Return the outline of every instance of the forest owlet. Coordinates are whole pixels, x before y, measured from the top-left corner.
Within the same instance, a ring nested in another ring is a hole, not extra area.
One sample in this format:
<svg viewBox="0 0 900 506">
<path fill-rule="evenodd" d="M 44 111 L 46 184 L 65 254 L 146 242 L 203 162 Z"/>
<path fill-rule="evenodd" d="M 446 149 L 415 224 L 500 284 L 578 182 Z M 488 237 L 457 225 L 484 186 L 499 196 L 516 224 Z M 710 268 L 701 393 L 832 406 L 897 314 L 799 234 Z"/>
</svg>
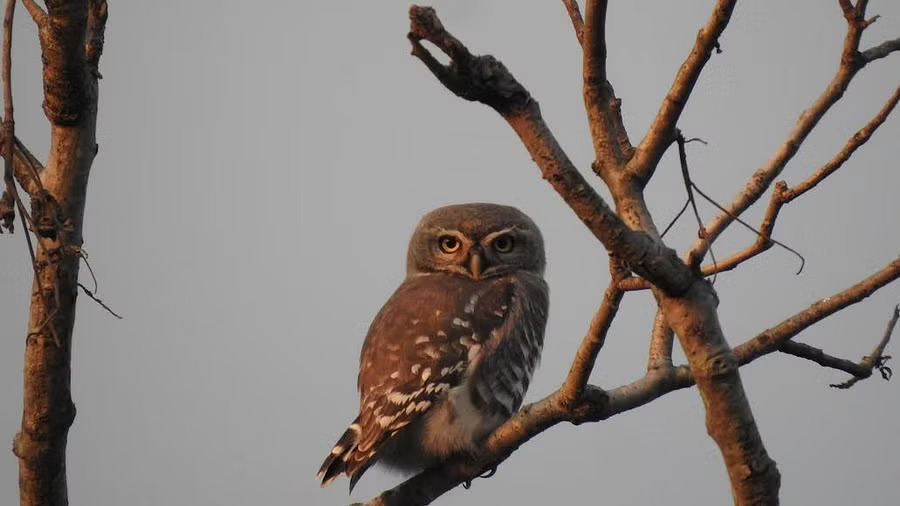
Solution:
<svg viewBox="0 0 900 506">
<path fill-rule="evenodd" d="M 542 235 L 533 221 L 516 208 L 494 204 L 476 203 L 441 207 L 423 216 L 409 242 L 406 278 L 375 317 L 362 347 L 358 383 L 360 395 L 360 412 L 323 463 L 317 477 L 325 487 L 342 473 L 350 477 L 350 489 L 375 461 L 407 472 L 425 469 L 456 455 L 477 455 L 480 444 L 519 408 L 541 354 L 548 309 L 548 288 L 543 278 L 545 256 Z"/>
</svg>

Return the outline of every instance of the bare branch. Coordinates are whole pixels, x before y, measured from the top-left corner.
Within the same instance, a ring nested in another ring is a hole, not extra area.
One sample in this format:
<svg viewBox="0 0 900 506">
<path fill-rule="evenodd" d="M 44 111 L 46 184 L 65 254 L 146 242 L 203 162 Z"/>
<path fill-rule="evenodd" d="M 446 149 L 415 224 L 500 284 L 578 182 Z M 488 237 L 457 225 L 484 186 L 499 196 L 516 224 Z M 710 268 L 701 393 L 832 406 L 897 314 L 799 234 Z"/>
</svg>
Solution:
<svg viewBox="0 0 900 506">
<path fill-rule="evenodd" d="M 627 171 L 644 185 L 649 181 L 661 157 L 675 137 L 675 127 L 695 85 L 698 78 L 714 49 L 718 47 L 718 40 L 728 24 L 737 0 L 718 0 L 709 19 L 699 32 L 695 43 L 690 53 L 680 68 L 669 91 L 664 99 L 656 116 L 647 133 L 637 148 L 627 167 Z"/>
<path fill-rule="evenodd" d="M 771 238 L 776 220 L 782 206 L 792 201 L 813 188 L 836 171 L 854 154 L 856 150 L 868 141 L 872 135 L 884 122 L 900 100 L 900 87 L 898 87 L 881 109 L 866 125 L 852 136 L 835 156 L 805 180 L 790 189 L 783 181 L 776 183 L 767 209 L 758 231 L 753 229 L 758 236 L 755 242 L 743 250 L 724 260 L 704 267 L 702 271 L 705 276 L 733 269 L 744 262 L 771 248 L 773 244 L 778 244 L 797 254 L 791 249 Z"/>
<path fill-rule="evenodd" d="M 123 317 L 118 314 L 114 311 L 106 304 L 94 294 L 94 292 L 85 287 L 82 283 L 76 283 L 80 289 L 90 298 L 104 309 L 111 315 L 118 319 L 123 319 Z M 96 284 L 96 278 L 95 281 Z"/>
<path fill-rule="evenodd" d="M 623 292 L 616 287 L 616 282 L 612 280 L 606 291 L 600 307 L 591 322 L 589 329 L 576 354 L 567 377 L 560 391 L 562 403 L 573 404 L 582 396 L 587 384 L 598 354 L 602 348 L 608 331 L 617 313 Z"/>
<path fill-rule="evenodd" d="M 14 138 L 14 120 L 10 73 L 11 69 L 11 56 L 12 32 L 15 4 L 15 0 L 7 0 L 3 21 L 2 52 L 2 75 L 4 116 L 2 124 L 2 132 L 5 139 Z M 0 233 L 5 228 L 12 234 L 15 215 L 15 208 L 18 207 L 21 215 L 22 205 L 15 184 L 13 174 L 13 144 L 9 143 L 3 148 L 4 166 L 4 177 L 5 189 L 0 200 Z M 27 229 L 23 232 L 27 235 Z"/>
<path fill-rule="evenodd" d="M 696 380 L 687 366 L 652 368 L 642 377 L 631 383 L 606 391 L 589 384 L 579 401 L 573 405 L 563 402 L 562 388 L 539 401 L 525 406 L 493 434 L 486 445 L 484 454 L 475 461 L 462 462 L 454 461 L 419 474 L 369 502 L 368 505 L 391 506 L 410 506 L 430 503 L 435 498 L 461 483 L 475 478 L 485 470 L 499 464 L 524 443 L 549 428 L 561 422 L 577 424 L 602 421 L 618 414 L 644 405 L 670 392 L 693 386 Z M 900 258 L 876 274 L 846 290 L 813 304 L 810 308 L 789 318 L 777 326 L 738 347 L 734 351 L 738 366 L 743 366 L 764 355 L 780 348 L 789 339 L 807 327 L 849 305 L 858 302 L 900 275 Z M 817 319 L 810 322 L 808 313 L 812 310 L 817 311 Z M 762 353 L 755 352 L 756 346 L 764 348 Z M 654 336 L 658 335 L 655 329 L 663 327 L 655 325 Z"/>
<path fill-rule="evenodd" d="M 662 310 L 658 310 L 654 322 L 653 330 L 651 336 L 651 342 L 648 357 L 648 363 L 647 370 L 650 371 L 662 369 L 670 369 L 673 367 L 672 358 L 672 354 L 674 338 L 674 334 L 670 326 L 667 324 L 665 316 Z"/>
<path fill-rule="evenodd" d="M 735 348 L 734 352 L 740 364 L 745 364 L 759 357 L 777 350 L 786 342 L 805 329 L 844 308 L 861 301 L 879 289 L 900 277 L 900 256 L 879 271 L 853 286 L 835 294 L 817 301 L 806 309 L 792 316 Z"/>
<path fill-rule="evenodd" d="M 693 382 L 686 368 L 680 370 L 654 371 L 633 382 L 608 391 L 588 384 L 580 404 L 567 408 L 561 400 L 561 392 L 557 391 L 537 402 L 525 406 L 491 435 L 485 447 L 485 452 L 475 461 L 452 461 L 420 473 L 368 502 L 368 506 L 414 506 L 427 504 L 454 487 L 479 476 L 484 470 L 500 463 L 523 444 L 542 432 L 561 422 L 577 424 L 601 421 L 615 415 L 644 405 L 669 392 L 691 386 Z"/>
<path fill-rule="evenodd" d="M 859 377 L 863 376 L 867 377 L 871 375 L 871 371 L 852 361 L 832 356 L 827 354 L 822 350 L 807 344 L 788 340 L 777 350 L 783 353 L 812 361 L 824 367 L 840 370 Z"/>
<path fill-rule="evenodd" d="M 632 156 L 633 150 L 623 123 L 621 112 L 621 102 L 615 95 L 614 89 L 608 79 L 606 69 L 606 51 L 605 31 L 607 0 L 587 0 L 583 33 L 583 96 L 596 156 L 594 169 L 609 185 L 611 176 L 619 172 L 624 163 Z"/>
<path fill-rule="evenodd" d="M 848 389 L 861 380 L 869 377 L 874 369 L 878 369 L 881 375 L 884 380 L 890 380 L 892 373 L 892 369 L 884 364 L 892 357 L 883 354 L 884 350 L 888 343 L 899 318 L 900 318 L 900 306 L 895 306 L 892 316 L 888 324 L 882 339 L 870 355 L 864 356 L 859 365 L 863 370 L 863 374 L 858 374 L 844 382 L 830 385 L 831 387 L 841 389 Z"/>
<path fill-rule="evenodd" d="M 706 227 L 707 236 L 696 241 L 692 246 L 689 254 L 689 258 L 704 257 L 710 246 L 726 228 L 734 222 L 734 217 L 738 216 L 758 200 L 797 152 L 809 134 L 817 125 L 831 107 L 841 98 L 853 78 L 868 62 L 860 56 L 858 49 L 861 36 L 865 26 L 864 11 L 866 6 L 859 1 L 854 9 L 849 9 L 842 3 L 848 26 L 844 41 L 840 65 L 835 75 L 826 88 L 813 104 L 801 114 L 787 138 L 763 166 L 756 171 L 730 204 L 726 207 L 727 211 L 716 216 Z"/>
<path fill-rule="evenodd" d="M 13 162 L 13 175 L 16 182 L 32 197 L 39 196 L 42 190 L 40 179 L 40 173 L 43 169 L 43 165 L 37 159 L 17 137 L 14 144 Z M 0 149 L 5 150 L 5 138 L 0 131 Z"/>
<path fill-rule="evenodd" d="M 866 63 L 885 57 L 892 53 L 900 50 L 900 38 L 886 41 L 861 53 L 861 59 Z"/>
<path fill-rule="evenodd" d="M 868 141 L 872 135 L 884 122 L 894 109 L 900 100 L 900 86 L 899 86 L 879 111 L 863 128 L 858 131 L 848 140 L 843 148 L 829 161 L 804 181 L 784 192 L 779 200 L 784 204 L 793 200 L 813 188 L 823 180 L 841 167 L 854 153 L 857 149 Z"/>
<path fill-rule="evenodd" d="M 675 294 L 684 293 L 693 281 L 692 274 L 674 252 L 644 233 L 630 229 L 605 202 L 576 169 L 543 120 L 538 104 L 502 63 L 491 56 L 474 56 L 454 37 L 445 31 L 433 9 L 413 5 L 410 9 L 410 32 L 408 36 L 413 46 L 413 52 L 450 91 L 465 99 L 480 102 L 493 108 L 504 117 L 518 135 L 547 180 L 604 246 L 626 262 L 630 268 L 668 293 Z M 453 59 L 450 67 L 441 64 L 419 43 L 421 39 L 429 40 Z"/>
<path fill-rule="evenodd" d="M 25 8 L 39 27 L 45 24 L 47 16 L 46 12 L 40 7 L 35 0 L 22 0 Z"/>
<path fill-rule="evenodd" d="M 578 5 L 576 0 L 562 0 L 564 5 L 566 8 L 570 18 L 579 44 L 583 46 L 583 19 Z"/>
</svg>

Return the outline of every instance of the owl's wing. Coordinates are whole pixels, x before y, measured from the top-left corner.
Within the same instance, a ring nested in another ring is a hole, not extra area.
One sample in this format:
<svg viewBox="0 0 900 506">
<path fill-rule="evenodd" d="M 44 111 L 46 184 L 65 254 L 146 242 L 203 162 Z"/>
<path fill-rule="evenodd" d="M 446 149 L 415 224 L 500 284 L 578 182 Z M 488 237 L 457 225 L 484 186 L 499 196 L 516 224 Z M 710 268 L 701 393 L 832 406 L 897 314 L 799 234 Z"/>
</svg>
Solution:
<svg viewBox="0 0 900 506">
<path fill-rule="evenodd" d="M 482 344 L 478 360 L 473 363 L 468 384 L 472 398 L 476 406 L 490 413 L 499 415 L 506 419 L 519 409 L 534 372 L 540 359 L 549 306 L 549 293 L 546 283 L 539 276 L 526 273 L 520 273 L 508 279 L 504 290 L 494 290 L 485 294 L 487 299 L 478 303 L 478 310 L 491 312 L 502 319 L 499 325 L 489 325 L 482 330 L 487 337 Z M 490 323 L 485 317 L 478 318 L 476 313 L 476 322 Z"/>
<path fill-rule="evenodd" d="M 463 325 L 462 315 L 470 293 L 478 285 L 462 278 L 443 276 L 439 284 L 427 274 L 407 279 L 388 301 L 373 321 L 362 350 L 358 383 L 361 399 L 359 416 L 343 436 L 318 473 L 325 486 L 342 472 L 351 477 L 351 488 L 372 463 L 379 448 L 398 431 L 415 420 L 454 387 L 462 383 L 469 363 L 469 348 L 473 345 L 471 324 Z"/>
</svg>

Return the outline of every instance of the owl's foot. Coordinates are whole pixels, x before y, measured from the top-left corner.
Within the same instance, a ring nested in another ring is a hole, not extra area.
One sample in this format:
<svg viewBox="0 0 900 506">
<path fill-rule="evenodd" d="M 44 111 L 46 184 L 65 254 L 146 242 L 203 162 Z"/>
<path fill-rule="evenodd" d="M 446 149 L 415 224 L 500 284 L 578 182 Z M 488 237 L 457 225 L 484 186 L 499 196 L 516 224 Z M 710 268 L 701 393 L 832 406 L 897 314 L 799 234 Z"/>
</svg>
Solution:
<svg viewBox="0 0 900 506">
<path fill-rule="evenodd" d="M 498 466 L 494 465 L 488 469 L 485 473 L 477 477 L 479 478 L 486 479 L 491 477 L 495 474 Z M 463 487 L 468 490 L 471 486 L 473 480 L 467 480 L 463 483 Z"/>
</svg>

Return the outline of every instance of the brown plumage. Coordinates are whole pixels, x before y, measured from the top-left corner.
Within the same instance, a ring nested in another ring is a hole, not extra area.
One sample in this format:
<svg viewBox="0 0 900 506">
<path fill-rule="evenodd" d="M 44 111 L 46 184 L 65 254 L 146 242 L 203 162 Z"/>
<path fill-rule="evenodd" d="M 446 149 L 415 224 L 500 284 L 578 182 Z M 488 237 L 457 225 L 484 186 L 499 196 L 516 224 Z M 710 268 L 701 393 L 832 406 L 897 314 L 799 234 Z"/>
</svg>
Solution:
<svg viewBox="0 0 900 506">
<path fill-rule="evenodd" d="M 548 289 L 542 278 L 545 262 L 542 236 L 532 220 L 515 208 L 491 204 L 463 204 L 436 209 L 422 218 L 410 241 L 407 263 L 407 277 L 374 319 L 362 348 L 358 385 L 360 392 L 360 414 L 340 438 L 316 475 L 324 487 L 342 473 L 350 477 L 350 488 L 375 461 L 409 472 L 430 467 L 454 455 L 477 453 L 480 444 L 519 408 L 540 356 L 548 307 Z"/>
</svg>

